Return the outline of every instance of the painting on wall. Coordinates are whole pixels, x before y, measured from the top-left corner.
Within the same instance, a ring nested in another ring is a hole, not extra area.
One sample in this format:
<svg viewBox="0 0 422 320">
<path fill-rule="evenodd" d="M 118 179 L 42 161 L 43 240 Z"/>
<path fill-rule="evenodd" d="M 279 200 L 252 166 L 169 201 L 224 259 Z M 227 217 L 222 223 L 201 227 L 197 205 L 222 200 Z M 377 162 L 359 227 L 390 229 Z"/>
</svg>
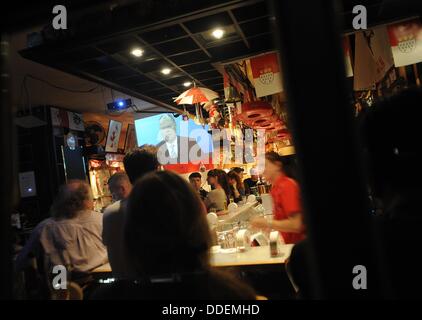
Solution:
<svg viewBox="0 0 422 320">
<path fill-rule="evenodd" d="M 122 127 L 122 123 L 114 120 L 110 120 L 109 125 L 106 143 L 105 152 L 117 152 L 118 150 L 120 136 Z"/>
</svg>

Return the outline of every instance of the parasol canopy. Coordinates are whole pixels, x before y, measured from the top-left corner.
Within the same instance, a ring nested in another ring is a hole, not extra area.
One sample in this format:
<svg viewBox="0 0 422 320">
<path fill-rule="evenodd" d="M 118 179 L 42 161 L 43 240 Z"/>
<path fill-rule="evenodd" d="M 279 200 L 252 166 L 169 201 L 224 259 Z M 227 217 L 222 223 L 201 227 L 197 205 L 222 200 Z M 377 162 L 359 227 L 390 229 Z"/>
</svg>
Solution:
<svg viewBox="0 0 422 320">
<path fill-rule="evenodd" d="M 215 92 L 209 89 L 202 87 L 194 87 L 189 89 L 181 94 L 176 98 L 175 97 L 175 101 L 178 105 L 183 104 L 190 104 L 205 103 L 212 100 L 216 98 L 218 98 L 218 94 Z"/>
</svg>

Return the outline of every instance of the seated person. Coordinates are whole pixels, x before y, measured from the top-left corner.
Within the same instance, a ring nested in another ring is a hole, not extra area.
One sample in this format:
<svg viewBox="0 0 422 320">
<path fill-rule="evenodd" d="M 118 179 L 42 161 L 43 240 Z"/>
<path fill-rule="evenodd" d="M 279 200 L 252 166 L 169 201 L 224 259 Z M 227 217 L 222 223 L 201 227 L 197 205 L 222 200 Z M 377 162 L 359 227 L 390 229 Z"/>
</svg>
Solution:
<svg viewBox="0 0 422 320">
<path fill-rule="evenodd" d="M 202 200 L 203 200 L 207 197 L 208 193 L 207 191 L 202 188 L 202 177 L 200 173 L 198 172 L 194 172 L 189 175 L 189 180 L 195 191 L 196 190 L 197 191 L 201 199 Z"/>
<path fill-rule="evenodd" d="M 136 183 L 129 198 L 127 206 L 127 219 L 125 225 L 125 244 L 132 267 L 136 272 L 135 279 L 119 280 L 101 287 L 93 294 L 92 299 L 255 299 L 255 295 L 252 289 L 222 272 L 211 268 L 209 253 L 211 238 L 208 226 L 199 197 L 185 180 L 176 174 L 169 171 L 148 173 Z"/>
<path fill-rule="evenodd" d="M 230 193 L 231 195 L 230 187 L 228 181 L 227 174 L 223 170 L 217 169 L 213 169 L 208 172 L 207 177 L 207 183 L 211 186 L 212 190 L 208 194 L 204 201 L 208 211 L 213 210 L 220 212 L 226 210 L 228 205 L 230 201 Z"/>
<path fill-rule="evenodd" d="M 108 181 L 108 185 L 110 192 L 111 193 L 113 202 L 115 203 L 125 199 L 129 196 L 132 186 L 129 179 L 128 175 L 124 172 L 117 172 L 110 177 Z"/>
<path fill-rule="evenodd" d="M 238 174 L 237 175 L 234 171 L 230 171 L 227 175 L 228 175 L 228 181 L 230 185 L 231 191 L 233 198 L 234 202 L 238 203 L 238 202 L 242 201 L 242 199 L 245 195 L 245 191 L 242 185 L 241 180 Z"/>
<path fill-rule="evenodd" d="M 114 277 L 119 278 L 124 278 L 133 275 L 133 270 L 131 270 L 127 263 L 127 258 L 123 246 L 123 236 L 124 214 L 127 198 L 112 204 L 105 210 L 103 220 L 103 231 L 102 235 L 105 246 L 106 245 L 111 268 Z M 159 165 L 156 153 L 156 147 L 145 145 L 127 153 L 124 158 L 124 165 L 129 181 L 125 180 L 122 175 L 121 180 L 127 189 L 125 193 L 126 197 L 129 195 L 131 186 L 138 179 L 149 172 L 157 170 Z M 118 181 L 113 182 L 112 178 L 111 192 Z"/>
<path fill-rule="evenodd" d="M 253 167 L 250 171 L 250 178 L 245 179 L 244 182 L 245 195 L 249 195 L 252 194 L 251 188 L 254 187 L 256 187 L 257 183 L 258 183 L 259 177 L 257 170 L 254 168 Z"/>
<path fill-rule="evenodd" d="M 93 211 L 94 204 L 90 187 L 86 182 L 78 180 L 73 180 L 60 187 L 57 195 L 51 207 L 51 213 L 52 217 L 41 222 L 33 231 L 30 238 L 16 260 L 16 270 L 19 271 L 24 269 L 28 264 L 31 253 L 48 264 L 48 273 L 51 266 L 58 265 L 63 265 L 69 268 L 73 273 L 87 273 L 108 262 L 106 249 L 103 244 L 101 235 L 102 229 L 102 214 L 98 212 Z"/>
</svg>

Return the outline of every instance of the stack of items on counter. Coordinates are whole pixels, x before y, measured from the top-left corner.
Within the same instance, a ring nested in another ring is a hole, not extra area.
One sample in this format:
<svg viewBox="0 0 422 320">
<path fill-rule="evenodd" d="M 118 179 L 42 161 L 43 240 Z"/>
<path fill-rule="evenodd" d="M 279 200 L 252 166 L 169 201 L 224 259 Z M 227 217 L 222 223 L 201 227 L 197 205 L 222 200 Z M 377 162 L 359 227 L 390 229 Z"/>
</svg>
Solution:
<svg viewBox="0 0 422 320">
<path fill-rule="evenodd" d="M 103 211 L 106 207 L 112 203 L 112 197 L 109 190 L 108 183 L 108 179 L 115 173 L 124 171 L 124 168 L 122 160 L 122 155 L 115 155 L 107 154 L 106 158 L 105 160 L 91 159 L 89 161 L 89 176 L 91 189 L 93 194 L 94 202 L 94 207 L 96 211 Z"/>
</svg>

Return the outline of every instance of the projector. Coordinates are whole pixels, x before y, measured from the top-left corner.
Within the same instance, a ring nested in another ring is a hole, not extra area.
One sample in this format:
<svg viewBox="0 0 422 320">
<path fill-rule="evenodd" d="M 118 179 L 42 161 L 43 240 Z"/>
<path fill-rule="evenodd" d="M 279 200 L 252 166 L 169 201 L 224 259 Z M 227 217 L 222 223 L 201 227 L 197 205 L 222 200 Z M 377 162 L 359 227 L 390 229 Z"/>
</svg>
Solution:
<svg viewBox="0 0 422 320">
<path fill-rule="evenodd" d="M 132 100 L 130 99 L 120 99 L 113 102 L 107 104 L 107 110 L 111 112 L 116 112 L 123 111 L 131 107 L 132 107 Z"/>
</svg>

